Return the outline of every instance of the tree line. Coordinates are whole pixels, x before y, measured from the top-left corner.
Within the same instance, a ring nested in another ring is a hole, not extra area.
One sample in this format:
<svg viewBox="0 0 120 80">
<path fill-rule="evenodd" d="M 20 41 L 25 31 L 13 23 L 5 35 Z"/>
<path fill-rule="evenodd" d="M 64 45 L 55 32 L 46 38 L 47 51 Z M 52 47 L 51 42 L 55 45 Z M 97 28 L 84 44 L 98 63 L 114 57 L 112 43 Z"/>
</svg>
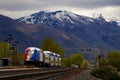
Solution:
<svg viewBox="0 0 120 80">
<path fill-rule="evenodd" d="M 103 58 L 100 65 L 92 70 L 91 72 L 91 76 L 92 75 L 103 80 L 120 80 L 120 73 L 119 75 L 120 69 L 120 52 L 116 51 L 111 51 L 113 52 L 109 52 L 106 57 L 108 58 Z"/>
<path fill-rule="evenodd" d="M 58 43 L 56 42 L 51 38 L 47 38 L 45 39 L 44 39 L 42 43 L 39 47 L 40 49 L 45 50 L 51 51 L 61 55 L 62 61 L 62 66 L 67 67 L 67 66 L 71 66 L 72 64 L 80 66 L 84 64 L 85 64 L 85 60 L 83 55 L 79 54 L 77 54 L 77 53 L 72 55 L 68 58 L 65 58 L 65 54 L 64 50 L 60 47 Z M 11 57 L 13 61 L 14 65 L 19 65 L 17 64 L 23 65 L 24 59 L 24 54 L 23 54 L 19 52 L 15 50 L 17 49 L 13 50 L 12 51 L 10 54 L 10 49 L 9 49 L 11 45 L 9 43 L 5 42 L 0 42 L 0 58 L 9 58 L 11 54 L 13 56 Z M 17 52 L 19 53 L 16 53 Z"/>
<path fill-rule="evenodd" d="M 86 61 L 83 54 L 77 53 L 73 53 L 70 57 L 66 58 L 65 55 L 65 53 L 61 46 L 51 38 L 45 38 L 42 43 L 39 47 L 40 49 L 45 50 L 51 51 L 61 55 L 62 59 L 62 66 L 67 67 L 69 67 L 73 65 L 76 65 L 82 68 L 87 68 L 88 64 L 88 63 L 87 59 Z M 120 70 L 120 53 L 118 52 L 109 52 L 107 55 L 107 59 L 104 59 L 102 62 L 102 64 L 106 63 L 111 65 L 115 67 L 119 70 Z M 6 56 L 6 58 L 10 56 L 9 52 L 9 48 L 10 44 L 6 42 L 0 42 L 0 58 L 5 58 Z M 19 61 L 19 64 L 22 65 L 23 65 L 24 59 L 24 54 L 20 53 L 21 52 L 16 51 L 16 48 L 11 55 L 13 55 L 12 58 L 14 62 L 14 64 L 18 65 L 18 61 Z M 98 60 L 95 61 L 98 62 Z M 20 57 L 15 57 L 18 56 Z"/>
</svg>

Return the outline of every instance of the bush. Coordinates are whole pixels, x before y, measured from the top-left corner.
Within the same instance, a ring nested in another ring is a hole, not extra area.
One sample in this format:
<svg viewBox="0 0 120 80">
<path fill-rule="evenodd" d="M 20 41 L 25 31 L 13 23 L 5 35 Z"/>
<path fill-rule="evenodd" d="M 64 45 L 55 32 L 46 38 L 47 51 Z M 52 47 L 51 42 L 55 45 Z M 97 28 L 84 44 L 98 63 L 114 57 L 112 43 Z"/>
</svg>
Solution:
<svg viewBox="0 0 120 80">
<path fill-rule="evenodd" d="M 102 67 L 94 69 L 91 73 L 91 75 L 96 76 L 94 77 L 100 78 L 104 80 L 120 80 L 120 77 L 117 72 L 116 69 L 110 66 L 102 66 Z"/>
<path fill-rule="evenodd" d="M 107 54 L 108 64 L 116 68 L 117 68 L 118 71 L 120 71 L 120 52 L 114 51 L 112 52 L 110 52 Z"/>
</svg>

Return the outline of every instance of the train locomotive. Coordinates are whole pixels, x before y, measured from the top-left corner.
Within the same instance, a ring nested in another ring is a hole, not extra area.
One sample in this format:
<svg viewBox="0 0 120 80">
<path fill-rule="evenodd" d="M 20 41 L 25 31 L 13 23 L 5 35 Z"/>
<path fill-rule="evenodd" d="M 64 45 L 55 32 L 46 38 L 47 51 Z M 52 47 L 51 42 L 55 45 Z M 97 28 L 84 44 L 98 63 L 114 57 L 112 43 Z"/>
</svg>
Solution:
<svg viewBox="0 0 120 80">
<path fill-rule="evenodd" d="M 36 47 L 29 47 L 25 50 L 24 55 L 24 64 L 27 65 L 43 66 L 47 67 L 52 66 L 50 67 L 56 66 L 60 67 L 61 65 L 61 56 L 60 55 L 50 51 L 43 51 L 43 50 Z"/>
</svg>

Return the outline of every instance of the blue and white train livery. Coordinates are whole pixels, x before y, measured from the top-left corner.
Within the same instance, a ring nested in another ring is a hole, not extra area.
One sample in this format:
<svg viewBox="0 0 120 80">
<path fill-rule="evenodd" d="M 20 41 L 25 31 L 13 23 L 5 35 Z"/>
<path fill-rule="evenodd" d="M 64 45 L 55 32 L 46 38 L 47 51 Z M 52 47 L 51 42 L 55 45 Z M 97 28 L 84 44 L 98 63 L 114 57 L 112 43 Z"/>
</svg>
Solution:
<svg viewBox="0 0 120 80">
<path fill-rule="evenodd" d="M 43 51 L 43 50 L 36 47 L 29 47 L 25 50 L 24 57 L 24 63 L 28 65 L 42 66 L 61 66 L 61 56 L 58 54 L 54 53 L 50 51 Z"/>
<path fill-rule="evenodd" d="M 28 47 L 25 51 L 24 56 L 25 64 L 29 64 L 38 65 L 42 65 L 43 63 L 44 58 L 44 54 L 42 50 L 38 48 L 34 47 Z"/>
</svg>

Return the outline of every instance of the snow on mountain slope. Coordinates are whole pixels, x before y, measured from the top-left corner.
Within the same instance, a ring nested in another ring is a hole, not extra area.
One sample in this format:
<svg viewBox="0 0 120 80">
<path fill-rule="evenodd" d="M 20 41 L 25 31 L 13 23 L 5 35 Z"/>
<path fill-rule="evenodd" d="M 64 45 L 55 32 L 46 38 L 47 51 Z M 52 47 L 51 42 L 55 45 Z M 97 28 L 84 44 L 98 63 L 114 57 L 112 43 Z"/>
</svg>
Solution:
<svg viewBox="0 0 120 80">
<path fill-rule="evenodd" d="M 0 30 L 1 34 L 8 34 L 7 32 L 11 32 L 17 36 L 18 37 L 19 33 L 21 37 L 18 38 L 22 39 L 19 41 L 22 42 L 26 45 L 23 46 L 31 46 L 29 45 L 40 46 L 38 45 L 44 38 L 48 37 L 51 37 L 60 44 L 67 54 L 72 53 L 73 53 L 75 48 L 80 48 L 89 47 L 87 48 L 95 47 L 102 48 L 102 51 L 107 52 L 114 50 L 120 50 L 120 27 L 113 21 L 109 22 L 105 20 L 102 16 L 100 16 L 97 18 L 92 18 L 75 14 L 71 12 L 65 11 L 57 11 L 53 12 L 47 11 L 40 11 L 40 12 L 24 17 L 20 18 L 15 21 L 16 24 L 13 25 L 14 21 L 11 22 L 11 21 L 4 19 L 1 17 L 0 21 L 1 23 L 1 28 Z M 6 26 L 9 27 L 6 32 Z M 16 28 L 17 30 L 17 31 L 15 30 Z M 8 23 L 6 22 L 9 21 Z M 26 23 L 28 24 L 23 24 Z M 17 24 L 16 22 L 17 20 Z"/>
<path fill-rule="evenodd" d="M 85 16 L 78 15 L 72 12 L 71 12 L 64 10 L 63 11 L 61 10 L 53 12 L 46 10 L 42 10 L 44 11 L 41 11 L 37 13 L 35 13 L 31 15 L 19 18 L 18 20 L 17 18 L 17 21 L 22 22 L 29 24 L 47 24 L 48 26 L 52 26 L 56 25 L 54 26 L 58 25 L 56 26 L 60 25 L 61 27 L 61 23 L 64 25 L 67 23 L 74 25 L 78 25 L 80 23 L 84 23 L 82 24 L 88 25 L 92 23 L 95 23 L 96 21 L 100 21 L 101 25 L 102 23 L 101 24 L 102 20 L 104 24 L 104 22 L 109 22 L 113 21 L 117 22 L 118 26 L 120 26 L 120 19 L 118 18 L 113 18 L 115 17 L 108 19 L 103 19 L 102 14 L 97 17 L 98 18 L 93 18 Z M 72 27 L 71 25 L 70 27 Z"/>
<path fill-rule="evenodd" d="M 113 21 L 117 22 L 118 26 L 120 26 L 120 17 L 118 18 L 113 17 L 106 20 L 109 21 L 107 22 Z"/>
<path fill-rule="evenodd" d="M 92 18 L 75 14 L 71 12 L 67 11 L 57 11 L 53 12 L 47 11 L 40 11 L 40 12 L 33 14 L 29 16 L 24 17 L 17 19 L 17 21 L 29 24 L 37 24 L 37 25 L 41 24 L 46 25 L 55 29 L 68 33 L 72 35 L 74 35 L 80 39 L 84 40 L 85 41 L 95 47 L 103 47 L 103 51 L 118 50 L 120 50 L 120 45 L 119 47 L 120 39 L 120 27 L 118 26 L 116 21 L 106 21 L 102 15 L 101 15 L 96 18 Z M 63 36 L 67 39 L 69 37 Z M 75 38 L 70 38 L 73 39 Z M 84 46 L 83 44 L 82 46 Z M 88 47 L 90 47 L 89 45 Z"/>
<path fill-rule="evenodd" d="M 60 24 L 62 22 L 67 23 L 65 22 L 72 24 L 77 24 L 79 22 L 86 24 L 88 24 L 94 22 L 94 19 L 89 17 L 77 15 L 77 14 L 67 11 L 60 11 L 52 12 L 40 11 L 40 12 L 33 14 L 32 15 L 23 17 L 18 19 L 19 22 L 23 22 L 29 24 L 33 24 L 46 23 L 51 24 L 56 21 L 57 24 Z"/>
</svg>

